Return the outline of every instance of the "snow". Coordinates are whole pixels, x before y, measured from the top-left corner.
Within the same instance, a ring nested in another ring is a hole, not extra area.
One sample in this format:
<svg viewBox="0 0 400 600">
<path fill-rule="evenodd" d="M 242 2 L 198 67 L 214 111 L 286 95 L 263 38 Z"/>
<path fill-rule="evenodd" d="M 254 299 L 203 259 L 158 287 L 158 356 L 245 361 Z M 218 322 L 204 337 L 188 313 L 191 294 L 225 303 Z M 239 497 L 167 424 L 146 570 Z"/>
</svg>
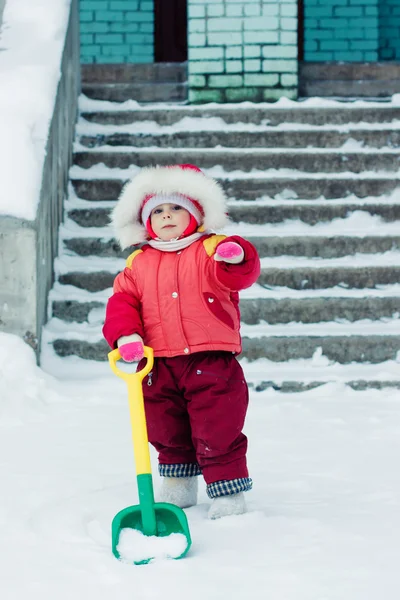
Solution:
<svg viewBox="0 0 400 600">
<path fill-rule="evenodd" d="M 331 363 L 319 347 L 311 359 L 276 363 L 267 360 L 241 361 L 252 388 L 246 430 L 250 442 L 248 458 L 255 489 L 246 495 L 249 513 L 216 521 L 207 520 L 209 502 L 202 484 L 198 506 L 186 510 L 193 541 L 189 555 L 181 561 L 163 560 L 166 555 L 180 555 L 183 541 L 180 537 L 146 538 L 136 531 L 124 531 L 119 544 L 124 561 L 117 561 L 111 551 L 111 522 L 117 511 L 138 503 L 125 385 L 103 363 L 56 356 L 50 342 L 56 338 L 98 341 L 108 290 L 93 293 L 56 282 L 49 300 L 59 299 L 100 302 L 89 314 L 88 323 L 67 323 L 53 318 L 43 332 L 42 368 L 37 367 L 32 350 L 17 337 L 0 332 L 0 544 L 2 595 L 8 600 L 72 600 L 142 599 L 188 600 L 258 597 L 261 591 L 275 600 L 398 600 L 400 589 L 398 566 L 400 522 L 400 484 L 397 461 L 400 451 L 400 391 L 393 388 L 356 392 L 344 383 L 351 381 L 398 382 L 400 358 L 378 364 Z M 0 213 L 34 220 L 38 202 L 48 129 L 54 105 L 70 0 L 9 0 L 5 8 L 0 51 L 0 174 L 2 182 Z M 303 200 L 288 188 L 274 198 L 260 198 L 251 205 L 304 204 L 355 204 L 359 209 L 342 218 L 312 226 L 295 219 L 276 224 L 231 226 L 243 235 L 282 236 L 395 236 L 397 225 L 365 212 L 366 204 L 399 204 L 399 191 L 383 197 Z M 400 120 L 374 124 L 361 122 L 321 126 L 284 122 L 276 126 L 239 123 L 227 125 L 221 117 L 198 118 L 204 109 L 249 109 L 256 105 L 246 103 L 231 105 L 185 106 L 186 116 L 170 128 L 148 121 L 118 126 L 96 124 L 80 119 L 76 136 L 119 132 L 167 135 L 181 131 L 326 131 L 399 130 Z M 302 324 L 243 326 L 243 335 L 301 335 L 396 334 L 399 328 L 397 313 L 391 318 L 369 321 Z M 399 179 L 400 172 L 381 171 L 302 174 L 294 169 L 270 169 L 247 172 L 223 170 L 217 160 L 222 148 L 203 150 L 214 155 L 216 167 L 205 170 L 209 175 L 230 179 L 307 177 L 311 183 L 321 178 Z M 387 266 L 400 264 L 400 252 L 394 249 L 379 255 L 355 254 L 350 257 L 323 259 L 290 256 L 262 258 L 263 267 Z M 296 290 L 255 286 L 243 293 L 242 298 L 399 297 L 399 283 L 368 290 L 346 289 L 339 286 L 325 290 Z M 259 109 L 345 108 L 351 117 L 353 108 L 399 108 L 400 94 L 384 102 L 357 101 L 343 102 L 314 98 L 299 102 L 283 98 L 275 103 L 256 104 Z M 55 261 L 56 276 L 76 270 L 87 273 L 121 270 L 124 260 L 63 255 Z M 369 149 L 350 137 L 340 148 L 292 149 L 293 154 L 383 153 L 397 155 L 397 148 Z M 130 178 L 139 168 L 111 169 L 101 164 L 85 169 L 72 167 L 72 178 Z M 119 104 L 79 98 L 82 111 L 165 110 L 165 105 L 141 106 L 132 101 Z M 273 389 L 255 392 L 258 382 L 329 382 L 309 392 L 283 394 Z M 109 228 L 81 228 L 67 218 L 61 229 L 62 240 L 78 235 L 110 240 Z M 66 208 L 111 207 L 113 202 L 87 202 L 71 194 Z M 132 152 L 132 147 L 98 147 L 90 150 L 76 141 L 74 149 L 89 152 Z M 148 557 L 150 552 L 160 559 L 139 568 L 125 562 Z M 151 450 L 156 498 L 160 487 L 155 451 Z M 284 153 L 287 149 L 250 149 L 257 154 Z M 139 151 L 156 155 L 164 150 L 150 147 Z M 182 110 L 180 105 L 172 105 L 169 110 Z"/>
<path fill-rule="evenodd" d="M 400 120 L 394 119 L 389 123 L 373 123 L 360 121 L 337 125 L 330 123 L 319 125 L 286 121 L 274 126 L 268 125 L 268 119 L 263 119 L 260 125 L 244 122 L 226 123 L 222 117 L 209 117 L 201 115 L 197 117 L 184 117 L 171 126 L 161 125 L 154 121 L 142 121 L 119 125 L 111 124 L 104 124 L 88 121 L 83 118 L 79 120 L 76 130 L 78 136 L 91 135 L 109 135 L 119 133 L 134 134 L 170 135 L 179 132 L 194 131 L 217 131 L 244 132 L 255 131 L 261 133 L 268 133 L 286 130 L 309 132 L 325 131 L 346 132 L 363 130 L 367 129 L 379 131 L 391 131 L 400 129 Z M 78 142 L 74 150 L 90 149 Z M 113 147 L 113 151 L 119 151 L 120 147 Z M 358 142 L 353 139 L 354 144 Z"/>
<path fill-rule="evenodd" d="M 275 178 L 301 179 L 319 180 L 330 179 L 334 180 L 347 179 L 361 180 L 370 179 L 389 179 L 397 181 L 400 180 L 400 170 L 394 171 L 362 171 L 360 174 L 352 171 L 342 171 L 333 173 L 315 172 L 306 172 L 294 169 L 282 168 L 278 169 L 270 168 L 261 170 L 259 169 L 253 169 L 248 171 L 234 170 L 228 171 L 218 164 L 215 167 L 201 169 L 209 176 L 217 179 L 230 180 L 262 179 L 271 180 Z M 105 179 L 122 180 L 126 181 L 138 174 L 141 168 L 135 165 L 133 165 L 128 168 L 114 168 L 108 167 L 103 163 L 99 163 L 88 168 L 84 168 L 74 165 L 70 170 L 70 175 L 71 179 L 93 180 Z"/>
<path fill-rule="evenodd" d="M 384 108 L 396 107 L 400 106 L 400 94 L 395 94 L 389 100 L 379 101 L 361 100 L 347 101 L 316 97 L 299 100 L 293 100 L 283 97 L 275 102 L 257 103 L 257 108 L 271 110 L 284 108 L 301 110 L 304 108 L 311 108 L 315 107 L 324 108 L 346 108 L 350 111 L 354 108 Z M 134 110 L 165 110 L 166 104 L 139 105 L 135 100 L 129 100 L 122 103 L 94 100 L 82 95 L 80 99 L 80 110 L 84 112 L 92 112 L 101 111 L 116 112 Z M 222 106 L 218 103 L 214 103 L 202 104 L 201 107 L 194 105 L 185 106 L 185 110 L 190 110 L 196 112 L 214 108 L 230 110 L 234 107 L 236 110 L 252 108 L 254 104 L 250 102 L 241 102 L 243 103 L 225 104 Z M 167 104 L 169 110 L 181 110 L 182 106 L 176 103 L 172 104 Z"/>
<path fill-rule="evenodd" d="M 39 198 L 49 125 L 52 117 L 58 82 L 60 77 L 60 67 L 71 0 L 8 0 L 5 6 L 0 36 L 0 179 L 2 183 L 2 192 L 0 196 L 0 214 L 31 220 L 35 219 Z"/>
<path fill-rule="evenodd" d="M 280 148 L 270 147 L 250 147 L 238 148 L 216 145 L 212 148 L 204 147 L 195 148 L 197 152 L 207 152 L 212 156 L 214 155 L 219 156 L 222 150 L 226 154 L 248 154 L 255 155 L 260 154 L 272 157 L 276 155 L 283 154 L 300 155 L 304 154 L 331 155 L 341 154 L 345 153 L 348 156 L 368 155 L 377 153 L 377 148 L 371 147 L 364 147 L 361 141 L 350 138 L 340 146 L 325 148 L 308 146 L 303 148 L 297 147 L 290 148 L 284 147 Z M 78 142 L 74 142 L 74 152 L 83 152 L 93 155 L 105 153 L 132 153 L 132 151 L 140 152 L 145 154 L 162 153 L 169 149 L 156 146 L 136 147 L 133 139 L 133 144 L 129 146 L 103 144 L 92 148 Z M 399 155 L 399 149 L 388 146 L 379 146 L 379 153 L 385 155 Z M 192 152 L 194 148 L 175 147 L 174 152 Z M 135 123 L 135 134 L 141 134 L 145 133 L 138 123 Z M 177 133 L 177 129 L 171 127 L 171 131 L 168 131 L 168 135 Z M 243 126 L 243 131 L 248 131 L 250 126 L 243 124 L 238 124 Z M 99 133 L 97 127 L 93 134 L 96 135 Z M 163 128 L 161 132 L 164 136 L 166 133 Z M 204 129 L 207 130 L 207 123 Z M 115 133 L 113 130 L 108 133 Z M 347 158 L 343 156 L 343 161 Z M 189 130 L 186 127 L 184 131 Z M 123 133 L 127 133 L 124 129 Z"/>
<path fill-rule="evenodd" d="M 337 382 L 308 392 L 283 395 L 273 390 L 251 394 L 246 430 L 250 442 L 248 458 L 255 489 L 246 495 L 249 513 L 214 521 L 207 520 L 208 499 L 202 484 L 198 506 L 186 510 L 194 545 L 183 560 L 157 560 L 145 566 L 135 566 L 116 560 L 111 551 L 111 521 L 119 510 L 138 503 L 125 386 L 104 364 L 102 374 L 86 367 L 90 375 L 85 381 L 77 375 L 64 380 L 53 377 L 36 366 L 32 350 L 14 336 L 0 333 L 0 474 L 2 486 L 0 501 L 2 596 L 8 600 L 27 598 L 45 600 L 86 600 L 91 597 L 101 600 L 141 598 L 179 600 L 228 597 L 235 600 L 264 593 L 275 600 L 397 600 L 400 592 L 398 568 L 400 521 L 400 485 L 397 460 L 400 450 L 400 392 L 395 390 L 356 392 Z M 156 497 L 161 483 L 156 471 L 156 456 L 151 452 Z M 61 359 L 65 370 L 69 361 Z"/>
<path fill-rule="evenodd" d="M 122 560 L 129 563 L 143 561 L 150 558 L 158 560 L 161 559 L 172 559 L 177 558 L 185 551 L 187 544 L 186 538 L 183 534 L 173 533 L 165 537 L 147 536 L 136 530 L 126 528 L 121 530 L 117 549 Z"/>
</svg>

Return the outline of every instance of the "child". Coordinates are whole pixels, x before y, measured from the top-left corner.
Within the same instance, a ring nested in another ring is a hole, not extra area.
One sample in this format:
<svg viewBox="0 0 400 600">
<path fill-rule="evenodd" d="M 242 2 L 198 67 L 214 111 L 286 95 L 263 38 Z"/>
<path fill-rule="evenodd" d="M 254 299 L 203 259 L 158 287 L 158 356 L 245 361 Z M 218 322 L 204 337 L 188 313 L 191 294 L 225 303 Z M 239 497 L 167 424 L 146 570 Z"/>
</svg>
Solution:
<svg viewBox="0 0 400 600">
<path fill-rule="evenodd" d="M 252 285 L 260 274 L 260 261 L 254 246 L 240 237 L 215 235 L 207 230 L 223 227 L 227 222 L 225 194 L 219 184 L 193 165 L 144 168 L 124 189 L 111 218 L 122 249 L 148 241 L 128 258 L 126 269 L 116 277 L 112 295 L 108 302 L 103 333 L 112 348 L 118 347 L 125 362 L 140 361 L 143 357 L 143 344 L 153 347 L 155 359 L 154 368 L 144 381 L 144 396 L 149 440 L 159 453 L 159 472 L 162 477 L 161 500 L 185 508 L 197 503 L 197 476 L 202 474 L 207 484 L 207 492 L 212 501 L 208 516 L 213 519 L 228 515 L 245 513 L 246 508 L 243 492 L 252 488 L 246 464 L 247 437 L 242 433 L 248 402 L 248 390 L 241 367 L 234 356 L 241 352 L 239 300 L 238 291 Z"/>
</svg>

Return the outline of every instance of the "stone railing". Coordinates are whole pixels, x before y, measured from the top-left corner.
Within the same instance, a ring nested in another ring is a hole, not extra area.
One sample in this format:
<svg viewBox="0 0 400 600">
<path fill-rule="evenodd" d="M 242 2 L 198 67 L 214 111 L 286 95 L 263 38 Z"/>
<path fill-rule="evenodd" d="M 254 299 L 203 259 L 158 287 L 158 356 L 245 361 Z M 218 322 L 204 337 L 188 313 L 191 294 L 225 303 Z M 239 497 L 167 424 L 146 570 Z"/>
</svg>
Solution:
<svg viewBox="0 0 400 600">
<path fill-rule="evenodd" d="M 72 161 L 73 140 L 78 108 L 78 99 L 80 88 L 79 27 L 78 0 L 72 0 L 70 16 L 62 60 L 61 73 L 52 119 L 49 129 L 39 202 L 36 218 L 33 222 L 6 216 L 0 218 L 0 331 L 10 332 L 22 336 L 39 354 L 42 327 L 47 319 L 47 302 L 49 291 L 53 282 L 53 262 L 58 253 L 58 231 L 63 215 L 63 202 L 67 192 L 69 167 Z"/>
</svg>

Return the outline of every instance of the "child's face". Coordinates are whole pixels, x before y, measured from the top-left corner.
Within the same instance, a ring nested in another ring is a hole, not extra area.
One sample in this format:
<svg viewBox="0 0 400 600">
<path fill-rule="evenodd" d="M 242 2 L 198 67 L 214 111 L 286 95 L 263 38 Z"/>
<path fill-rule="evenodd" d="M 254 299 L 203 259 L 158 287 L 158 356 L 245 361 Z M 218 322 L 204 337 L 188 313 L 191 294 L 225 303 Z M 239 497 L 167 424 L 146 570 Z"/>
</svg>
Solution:
<svg viewBox="0 0 400 600">
<path fill-rule="evenodd" d="M 172 239 L 178 238 L 184 233 L 190 222 L 190 213 L 184 208 L 178 205 L 167 203 L 156 206 L 151 213 L 150 217 L 152 229 L 158 238 L 163 241 L 168 241 Z"/>
</svg>

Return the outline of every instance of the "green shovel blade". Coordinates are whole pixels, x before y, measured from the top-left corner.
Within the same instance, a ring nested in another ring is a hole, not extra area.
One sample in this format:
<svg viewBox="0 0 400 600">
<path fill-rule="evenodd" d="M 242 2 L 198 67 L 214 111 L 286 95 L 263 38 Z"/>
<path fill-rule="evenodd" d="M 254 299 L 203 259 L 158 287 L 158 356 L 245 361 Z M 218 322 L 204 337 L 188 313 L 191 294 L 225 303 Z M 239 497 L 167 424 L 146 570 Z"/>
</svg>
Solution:
<svg viewBox="0 0 400 600">
<path fill-rule="evenodd" d="M 112 522 L 112 549 L 114 556 L 119 559 L 121 558 L 118 548 L 120 534 L 123 529 L 129 528 L 139 531 L 143 534 L 149 536 L 165 537 L 171 534 L 176 533 L 184 535 L 186 539 L 186 547 L 180 555 L 172 558 L 178 559 L 183 558 L 187 553 L 191 545 L 191 538 L 186 515 L 182 509 L 172 504 L 166 503 L 155 503 L 153 499 L 151 475 L 139 475 L 138 478 L 140 505 L 130 506 L 117 513 Z M 136 564 L 145 564 L 154 559 L 154 555 L 139 561 L 132 561 Z"/>
</svg>

